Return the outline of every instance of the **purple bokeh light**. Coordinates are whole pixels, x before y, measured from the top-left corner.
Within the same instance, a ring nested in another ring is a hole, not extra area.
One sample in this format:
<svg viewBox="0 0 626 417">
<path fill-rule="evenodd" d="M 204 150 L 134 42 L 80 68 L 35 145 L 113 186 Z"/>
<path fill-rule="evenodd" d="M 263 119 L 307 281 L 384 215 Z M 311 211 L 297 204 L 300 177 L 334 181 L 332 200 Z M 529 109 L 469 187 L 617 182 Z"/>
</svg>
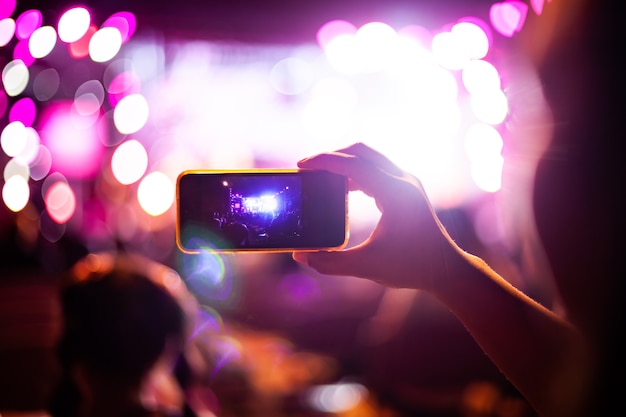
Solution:
<svg viewBox="0 0 626 417">
<path fill-rule="evenodd" d="M 102 27 L 113 27 L 117 28 L 122 36 L 122 43 L 127 42 L 133 35 L 136 29 L 136 19 L 133 13 L 127 12 L 119 12 L 110 16 L 102 25 Z"/>
<path fill-rule="evenodd" d="M 16 5 L 16 0 L 3 0 L 1 1 L 0 2 L 0 19 L 3 19 L 12 16 L 13 12 L 15 11 Z"/>
<path fill-rule="evenodd" d="M 9 115 L 9 122 L 18 121 L 22 122 L 26 127 L 31 127 L 33 124 L 36 117 L 36 107 L 34 101 L 29 97 L 24 97 L 15 102 L 11 108 Z"/>
<path fill-rule="evenodd" d="M 15 34 L 17 38 L 21 40 L 25 40 L 29 38 L 33 32 L 41 26 L 43 19 L 42 15 L 40 11 L 35 9 L 31 9 L 24 12 L 16 19 L 16 29 Z"/>
</svg>

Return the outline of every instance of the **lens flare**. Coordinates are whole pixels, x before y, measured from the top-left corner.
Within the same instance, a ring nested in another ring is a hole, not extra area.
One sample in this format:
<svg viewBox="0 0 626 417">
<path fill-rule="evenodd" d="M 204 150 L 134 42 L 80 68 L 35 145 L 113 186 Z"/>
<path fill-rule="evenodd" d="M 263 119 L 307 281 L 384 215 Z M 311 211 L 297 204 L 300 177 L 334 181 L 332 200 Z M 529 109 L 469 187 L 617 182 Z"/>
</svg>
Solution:
<svg viewBox="0 0 626 417">
<path fill-rule="evenodd" d="M 214 252 L 208 244 L 204 245 L 200 242 L 199 244 L 194 243 L 195 247 L 204 247 L 198 254 L 191 255 L 183 254 L 181 261 L 181 274 L 190 290 L 202 301 L 210 303 L 214 301 L 224 301 L 230 299 L 233 294 L 233 279 L 229 264 L 226 255 Z"/>
</svg>

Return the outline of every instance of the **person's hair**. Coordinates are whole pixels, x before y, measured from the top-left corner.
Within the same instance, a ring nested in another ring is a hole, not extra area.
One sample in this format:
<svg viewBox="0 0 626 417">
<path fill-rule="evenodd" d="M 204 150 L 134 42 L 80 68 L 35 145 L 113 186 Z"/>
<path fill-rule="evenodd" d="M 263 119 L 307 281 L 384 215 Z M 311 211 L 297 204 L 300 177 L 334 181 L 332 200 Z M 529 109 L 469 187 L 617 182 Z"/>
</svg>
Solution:
<svg viewBox="0 0 626 417">
<path fill-rule="evenodd" d="M 184 310 L 179 301 L 164 285 L 151 277 L 155 264 L 138 257 L 122 257 L 106 255 L 89 255 L 64 276 L 61 282 L 60 296 L 63 325 L 63 330 L 57 346 L 58 359 L 62 369 L 62 378 L 57 395 L 52 402 L 52 408 L 60 407 L 67 409 L 71 403 L 76 404 L 81 400 L 76 385 L 71 376 L 73 367 L 79 363 L 87 373 L 98 378 L 112 380 L 130 387 L 139 385 L 145 376 L 156 363 L 168 344 L 172 342 L 182 344 L 185 330 Z"/>
</svg>

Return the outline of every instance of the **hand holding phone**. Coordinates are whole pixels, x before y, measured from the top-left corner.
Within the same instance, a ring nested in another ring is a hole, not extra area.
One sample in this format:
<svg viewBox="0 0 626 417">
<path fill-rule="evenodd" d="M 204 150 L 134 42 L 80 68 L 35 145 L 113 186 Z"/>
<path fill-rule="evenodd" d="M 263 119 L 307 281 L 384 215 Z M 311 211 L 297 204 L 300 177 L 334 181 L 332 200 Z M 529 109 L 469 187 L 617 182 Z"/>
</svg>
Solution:
<svg viewBox="0 0 626 417">
<path fill-rule="evenodd" d="M 177 207 L 176 238 L 178 247 L 185 253 L 197 253 L 204 250 L 226 252 L 259 251 L 284 252 L 298 250 L 338 250 L 346 246 L 348 235 L 348 223 L 347 202 L 348 190 L 346 177 L 325 171 L 313 170 L 265 170 L 187 171 L 180 174 L 177 181 Z"/>
</svg>

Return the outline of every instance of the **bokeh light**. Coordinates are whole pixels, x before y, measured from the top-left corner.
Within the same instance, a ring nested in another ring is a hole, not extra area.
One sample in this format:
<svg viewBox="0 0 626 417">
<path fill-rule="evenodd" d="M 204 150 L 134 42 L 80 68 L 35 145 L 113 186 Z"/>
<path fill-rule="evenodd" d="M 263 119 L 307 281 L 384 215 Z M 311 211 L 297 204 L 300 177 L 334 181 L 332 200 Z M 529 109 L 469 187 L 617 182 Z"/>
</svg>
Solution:
<svg viewBox="0 0 626 417">
<path fill-rule="evenodd" d="M 277 62 L 272 68 L 270 72 L 270 82 L 276 91 L 282 94 L 289 95 L 295 95 L 304 92 L 311 84 L 313 80 L 313 74 L 311 66 L 305 60 L 295 57 L 288 57 Z"/>
<path fill-rule="evenodd" d="M 9 115 L 9 122 L 19 121 L 28 127 L 32 126 L 36 117 L 36 107 L 34 101 L 29 97 L 23 97 L 15 102 L 11 108 Z"/>
<path fill-rule="evenodd" d="M 495 3 L 491 6 L 489 13 L 490 20 L 495 30 L 504 36 L 511 37 L 516 33 L 520 31 L 525 22 L 528 10 L 528 5 L 522 1 L 512 0 Z"/>
<path fill-rule="evenodd" d="M 50 150 L 52 157 L 52 169 L 63 173 L 69 178 L 90 178 L 99 172 L 101 168 L 101 159 L 104 151 L 102 141 L 107 132 L 105 120 L 97 115 L 89 117 L 80 116 L 74 111 L 73 102 L 65 101 L 59 101 L 49 106 L 42 113 L 40 134 L 42 142 Z"/>
<path fill-rule="evenodd" d="M 21 175 L 15 175 L 6 180 L 2 189 L 2 195 L 3 201 L 7 208 L 14 212 L 19 212 L 27 205 L 30 197 L 30 189 L 27 181 Z"/>
<path fill-rule="evenodd" d="M 316 39 L 320 47 L 321 47 L 325 50 L 329 42 L 341 35 L 352 35 L 356 34 L 357 29 L 355 25 L 347 21 L 338 19 L 330 21 L 322 25 L 318 30 L 316 35 Z"/>
<path fill-rule="evenodd" d="M 5 182 L 6 181 L 15 176 L 20 176 L 26 181 L 28 181 L 30 177 L 30 173 L 28 165 L 17 159 L 13 157 L 5 166 L 3 174 Z"/>
<path fill-rule="evenodd" d="M 83 7 L 74 7 L 62 14 L 58 22 L 58 26 L 57 26 L 59 38 L 62 42 L 70 43 L 75 42 L 82 38 L 86 34 L 91 22 L 91 17 L 89 11 Z"/>
<path fill-rule="evenodd" d="M 46 68 L 38 73 L 34 78 L 32 87 L 34 97 L 39 101 L 44 102 L 52 99 L 59 89 L 60 83 L 60 77 L 58 71 L 53 68 Z"/>
<path fill-rule="evenodd" d="M 74 97 L 74 107 L 79 115 L 84 116 L 90 116 L 99 113 L 105 97 L 104 87 L 102 85 L 99 80 L 89 80 L 79 86 L 76 90 Z"/>
<path fill-rule="evenodd" d="M 151 216 L 158 216 L 163 214 L 169 210 L 172 206 L 175 198 L 175 188 L 173 183 L 167 175 L 158 171 L 154 171 L 145 176 L 141 181 L 137 190 L 137 195 L 138 201 L 142 209 Z"/>
<path fill-rule="evenodd" d="M 79 39 L 69 44 L 69 50 L 70 56 L 76 59 L 83 58 L 89 56 L 89 47 L 91 40 L 93 36 L 98 30 L 97 26 L 93 25 L 90 25 L 85 34 Z"/>
<path fill-rule="evenodd" d="M 15 10 L 16 6 L 16 0 L 4 0 L 0 1 L 0 19 L 2 19 L 11 16 Z"/>
<path fill-rule="evenodd" d="M 37 60 L 32 55 L 29 48 L 29 39 L 23 39 L 18 41 L 13 50 L 13 59 L 22 61 L 28 68 Z"/>
<path fill-rule="evenodd" d="M 496 125 L 502 123 L 505 119 L 508 113 L 508 100 L 505 94 L 500 90 L 492 90 L 488 91 L 485 91 L 478 94 L 474 94 L 470 97 L 472 110 L 478 119 L 486 123 L 492 124 Z"/>
<path fill-rule="evenodd" d="M 30 174 L 32 179 L 38 181 L 44 178 L 49 174 L 52 164 L 52 156 L 50 152 L 46 146 L 40 145 L 36 150 L 35 158 L 30 162 Z"/>
<path fill-rule="evenodd" d="M 309 389 L 306 398 L 308 404 L 315 410 L 326 413 L 335 413 L 339 414 L 348 412 L 356 408 L 359 403 L 365 399 L 368 394 L 367 388 L 361 384 L 350 382 L 341 382 L 334 384 L 322 385 L 313 387 Z"/>
<path fill-rule="evenodd" d="M 76 210 L 76 197 L 73 190 L 66 181 L 58 180 L 50 184 L 45 189 L 44 199 L 46 207 L 46 210 L 51 219 L 60 224 L 68 222 L 74 214 Z"/>
<path fill-rule="evenodd" d="M 89 57 L 95 62 L 100 62 L 100 63 L 109 61 L 117 55 L 122 45 L 122 36 L 119 30 L 114 27 L 104 27 L 96 31 L 91 38 L 89 42 Z"/>
<path fill-rule="evenodd" d="M 11 18 L 8 17 L 0 20 L 0 47 L 6 46 L 12 39 L 15 33 L 15 21 Z"/>
<path fill-rule="evenodd" d="M 18 59 L 10 62 L 3 68 L 2 75 L 2 81 L 7 95 L 14 97 L 22 93 L 28 84 L 30 76 L 29 69 L 22 60 Z"/>
<path fill-rule="evenodd" d="M 121 184 L 128 185 L 137 181 L 145 174 L 148 164 L 148 155 L 143 145 L 137 140 L 132 139 L 124 142 L 117 147 L 112 156 L 111 166 L 114 176 Z"/>
<path fill-rule="evenodd" d="M 30 127 L 26 127 L 26 142 L 21 152 L 15 156 L 15 158 L 29 165 L 36 159 L 39 151 L 39 147 L 41 143 L 40 137 L 38 133 L 34 128 Z"/>
<path fill-rule="evenodd" d="M 492 91 L 499 90 L 501 86 L 501 82 L 499 74 L 496 68 L 489 62 L 482 60 L 473 60 L 465 66 L 462 72 L 462 81 L 465 88 L 470 94 L 479 94 L 485 91 Z"/>
<path fill-rule="evenodd" d="M 17 17 L 16 22 L 16 26 L 15 33 L 16 37 L 20 40 L 26 40 L 32 35 L 35 30 L 41 26 L 43 19 L 42 15 L 40 11 L 35 9 L 24 11 L 24 12 Z"/>
<path fill-rule="evenodd" d="M 146 98 L 140 94 L 131 94 L 121 99 L 114 110 L 114 124 L 118 131 L 123 134 L 130 134 L 135 133 L 142 129 L 147 121 L 149 116 L 149 107 Z"/>
<path fill-rule="evenodd" d="M 20 121 L 14 121 L 6 125 L 3 129 L 0 137 L 0 141 L 2 148 L 6 155 L 13 157 L 19 154 L 24 148 L 26 144 L 26 134 L 27 136 L 25 125 Z"/>
<path fill-rule="evenodd" d="M 31 56 L 37 59 L 43 58 L 50 54 L 56 45 L 57 35 L 55 29 L 51 26 L 42 26 L 34 31 L 29 40 L 28 45 Z"/>
<path fill-rule="evenodd" d="M 122 37 L 122 43 L 126 43 L 133 35 L 136 29 L 136 19 L 133 13 L 129 12 L 117 12 L 109 17 L 102 25 L 102 27 L 112 27 L 117 29 L 120 33 Z"/>
</svg>

